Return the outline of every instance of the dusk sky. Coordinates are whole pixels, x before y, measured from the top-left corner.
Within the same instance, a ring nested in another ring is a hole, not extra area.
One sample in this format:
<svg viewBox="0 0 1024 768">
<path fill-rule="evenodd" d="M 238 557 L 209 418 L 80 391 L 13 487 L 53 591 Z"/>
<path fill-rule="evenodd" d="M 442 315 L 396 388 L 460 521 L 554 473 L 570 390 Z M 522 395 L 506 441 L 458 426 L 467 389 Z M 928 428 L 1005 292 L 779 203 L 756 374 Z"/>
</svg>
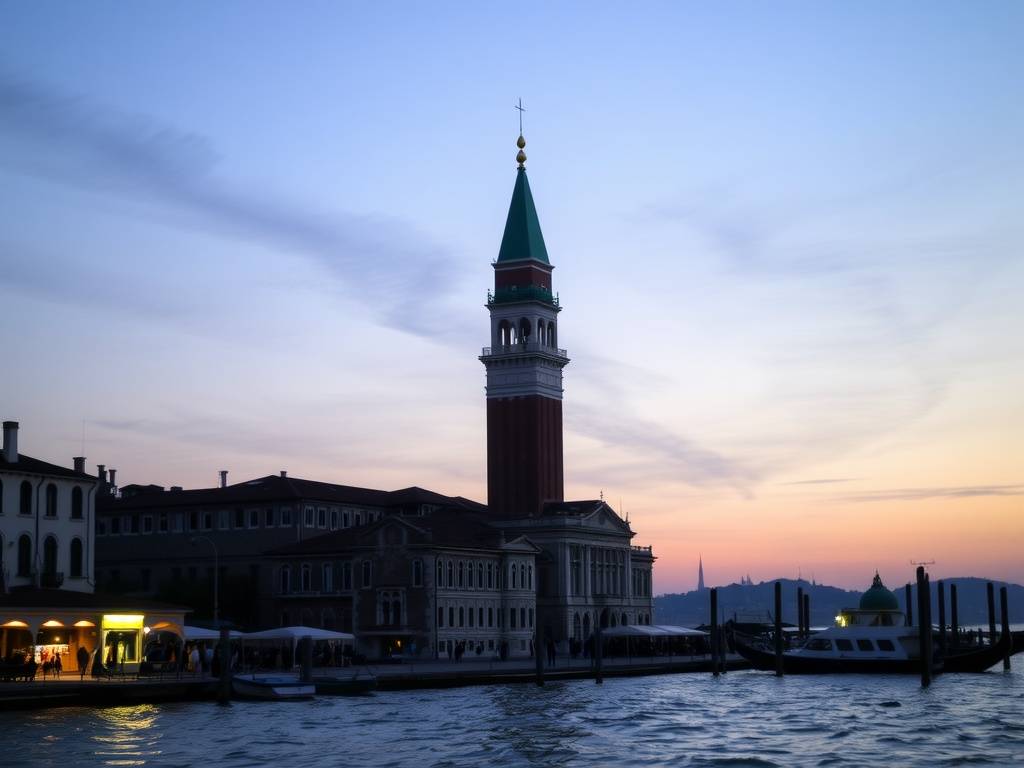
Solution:
<svg viewBox="0 0 1024 768">
<path fill-rule="evenodd" d="M 486 501 L 484 368 L 476 358 L 489 339 L 486 299 L 515 177 L 516 99 L 523 98 L 528 172 L 562 304 L 559 342 L 573 359 L 565 371 L 565 473 L 567 498 L 604 498 L 632 521 L 638 544 L 655 546 L 657 593 L 693 589 L 701 554 L 708 585 L 802 574 L 828 584 L 866 589 L 876 567 L 891 586 L 912 579 L 911 560 L 934 560 L 933 578 L 968 575 L 1024 581 L 1024 2 L 599 3 L 4 2 L 0 4 L 0 299 L 3 309 L 0 417 L 21 422 L 21 452 L 68 466 L 77 454 L 118 469 L 118 482 L 211 487 L 225 468 L 234 482 L 287 469 L 293 476 L 387 489 L 416 485 Z"/>
</svg>

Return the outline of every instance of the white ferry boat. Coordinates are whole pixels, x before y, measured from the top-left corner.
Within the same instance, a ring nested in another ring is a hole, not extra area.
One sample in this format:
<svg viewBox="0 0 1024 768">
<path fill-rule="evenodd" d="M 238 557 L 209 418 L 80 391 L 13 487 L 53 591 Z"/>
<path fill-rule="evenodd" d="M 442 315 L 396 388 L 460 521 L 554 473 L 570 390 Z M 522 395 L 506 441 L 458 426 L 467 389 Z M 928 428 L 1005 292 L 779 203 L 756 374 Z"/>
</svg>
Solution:
<svg viewBox="0 0 1024 768">
<path fill-rule="evenodd" d="M 871 586 L 862 596 L 857 609 L 845 609 L 838 615 L 834 626 L 815 633 L 802 646 L 783 652 L 783 670 L 784 674 L 805 673 L 859 673 L 918 674 L 921 670 L 919 628 L 909 625 L 895 594 L 886 588 L 877 572 Z M 951 656 L 946 660 L 951 670 L 970 672 L 984 671 L 999 661 L 1006 652 L 1003 641 L 995 645 L 983 646 L 970 652 Z M 736 650 L 757 669 L 776 670 L 776 657 L 772 648 L 735 636 Z M 940 672 L 944 662 L 937 649 L 933 648 L 933 672 Z"/>
</svg>

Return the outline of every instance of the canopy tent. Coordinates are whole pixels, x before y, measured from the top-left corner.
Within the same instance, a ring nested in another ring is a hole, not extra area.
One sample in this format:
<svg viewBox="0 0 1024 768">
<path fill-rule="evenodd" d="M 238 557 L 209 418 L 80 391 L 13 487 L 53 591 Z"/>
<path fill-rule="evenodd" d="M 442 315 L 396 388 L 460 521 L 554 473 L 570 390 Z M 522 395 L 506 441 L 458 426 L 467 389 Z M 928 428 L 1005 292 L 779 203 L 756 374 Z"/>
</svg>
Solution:
<svg viewBox="0 0 1024 768">
<path fill-rule="evenodd" d="M 184 634 L 184 639 L 189 642 L 200 641 L 217 641 L 221 638 L 219 630 L 188 626 L 183 626 Z M 238 639 L 243 635 L 239 632 L 232 629 L 229 633 L 230 639 Z"/>
<path fill-rule="evenodd" d="M 354 642 L 355 638 L 353 634 L 303 626 L 291 626 L 241 634 L 241 639 L 248 640 L 288 640 L 297 641 L 307 637 L 317 640 L 338 640 Z"/>
<path fill-rule="evenodd" d="M 284 641 L 290 646 L 292 663 L 294 664 L 297 656 L 296 651 L 298 642 L 305 638 L 309 638 L 313 641 L 340 641 L 344 644 L 354 644 L 355 638 L 353 634 L 303 626 L 291 626 L 241 634 L 241 641 L 248 641 Z"/>
<path fill-rule="evenodd" d="M 639 637 L 656 638 L 679 637 L 708 637 L 708 633 L 703 631 L 679 626 L 667 625 L 624 625 L 615 627 L 602 629 L 601 633 L 603 637 Z"/>
</svg>

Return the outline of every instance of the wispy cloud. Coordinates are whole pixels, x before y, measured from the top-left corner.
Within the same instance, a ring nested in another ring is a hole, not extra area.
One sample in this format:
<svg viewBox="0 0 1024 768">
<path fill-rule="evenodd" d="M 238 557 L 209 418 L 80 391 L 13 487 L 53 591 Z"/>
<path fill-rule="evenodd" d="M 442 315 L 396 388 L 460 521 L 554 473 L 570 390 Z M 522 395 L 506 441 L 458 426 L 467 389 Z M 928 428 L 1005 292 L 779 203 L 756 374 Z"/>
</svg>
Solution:
<svg viewBox="0 0 1024 768">
<path fill-rule="evenodd" d="M 989 497 L 1020 496 L 1024 495 L 1024 483 L 1014 485 L 985 485 L 946 487 L 932 487 L 899 489 L 872 491 L 836 497 L 837 501 L 860 503 L 895 501 L 913 501 L 941 498 L 952 499 L 976 497 Z"/>
<path fill-rule="evenodd" d="M 813 479 L 780 483 L 780 485 L 812 485 L 835 484 L 853 482 L 860 478 L 826 478 L 824 479 Z"/>
<path fill-rule="evenodd" d="M 138 204 L 170 209 L 178 225 L 260 243 L 287 253 L 299 253 L 319 264 L 337 283 L 329 287 L 364 303 L 379 323 L 408 333 L 442 339 L 456 332 L 459 325 L 447 321 L 440 313 L 421 313 L 413 319 L 405 309 L 404 299 L 429 282 L 434 302 L 445 302 L 451 285 L 432 279 L 439 274 L 457 274 L 452 253 L 442 244 L 432 243 L 407 222 L 386 216 L 366 216 L 337 211 L 314 214 L 308 205 L 296 205 L 269 195 L 238 189 L 214 175 L 220 154 L 208 137 L 178 129 L 148 117 L 132 115 L 28 81 L 0 74 L 0 167 Z M 22 262 L 22 272 L 32 265 Z"/>
</svg>

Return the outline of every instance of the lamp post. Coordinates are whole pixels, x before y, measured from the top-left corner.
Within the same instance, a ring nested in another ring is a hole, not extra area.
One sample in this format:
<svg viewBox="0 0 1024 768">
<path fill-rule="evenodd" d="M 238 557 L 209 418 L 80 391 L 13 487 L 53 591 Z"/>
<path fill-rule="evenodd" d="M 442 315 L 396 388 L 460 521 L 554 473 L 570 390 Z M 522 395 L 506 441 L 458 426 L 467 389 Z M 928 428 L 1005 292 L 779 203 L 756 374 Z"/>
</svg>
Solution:
<svg viewBox="0 0 1024 768">
<path fill-rule="evenodd" d="M 213 540 L 206 536 L 195 536 L 190 539 L 190 543 L 194 546 L 200 541 L 204 541 L 210 544 L 213 550 L 215 562 L 213 580 L 213 617 L 214 623 L 219 625 L 219 590 L 218 586 L 219 576 L 219 553 L 216 545 Z"/>
</svg>

